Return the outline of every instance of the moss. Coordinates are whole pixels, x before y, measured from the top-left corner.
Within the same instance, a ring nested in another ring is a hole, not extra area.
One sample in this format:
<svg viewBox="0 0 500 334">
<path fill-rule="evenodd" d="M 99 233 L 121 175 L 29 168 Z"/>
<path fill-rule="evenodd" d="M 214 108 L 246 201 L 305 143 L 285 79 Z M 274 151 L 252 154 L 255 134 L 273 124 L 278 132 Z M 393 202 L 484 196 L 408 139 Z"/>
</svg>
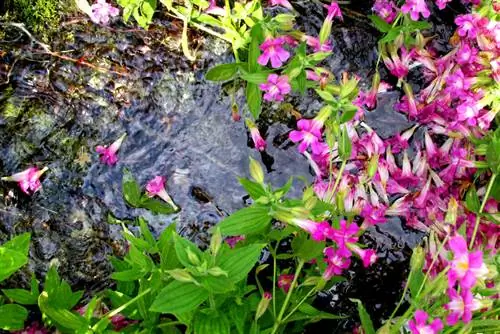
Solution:
<svg viewBox="0 0 500 334">
<path fill-rule="evenodd" d="M 3 16 L 3 20 L 16 21 L 24 23 L 28 29 L 45 42 L 49 41 L 51 36 L 58 32 L 60 28 L 61 19 L 63 14 L 70 11 L 73 8 L 71 0 L 7 0 L 5 5 L 6 12 Z"/>
</svg>

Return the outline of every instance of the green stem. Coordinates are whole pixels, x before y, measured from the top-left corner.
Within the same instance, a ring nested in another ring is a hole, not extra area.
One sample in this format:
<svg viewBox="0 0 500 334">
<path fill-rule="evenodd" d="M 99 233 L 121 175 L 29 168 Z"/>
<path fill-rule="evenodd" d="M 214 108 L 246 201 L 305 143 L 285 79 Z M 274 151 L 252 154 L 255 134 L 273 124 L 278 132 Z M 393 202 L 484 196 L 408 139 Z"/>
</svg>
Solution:
<svg viewBox="0 0 500 334">
<path fill-rule="evenodd" d="M 216 310 L 216 305 L 214 297 L 212 293 L 209 295 L 209 299 L 210 307 L 211 309 Z"/>
<path fill-rule="evenodd" d="M 474 228 L 473 232 L 469 246 L 469 249 L 472 249 L 475 240 L 479 225 L 482 211 L 483 211 L 490 194 L 491 191 L 496 178 L 497 174 L 493 174 L 488 184 L 486 192 L 482 202 L 478 213 L 477 214 Z"/>
<path fill-rule="evenodd" d="M 390 316 L 390 317 L 387 322 L 390 323 L 391 319 L 392 320 L 396 313 L 399 309 L 403 302 L 409 287 L 409 283 L 412 278 L 412 272 L 411 270 L 406 283 L 400 299 L 396 307 Z"/>
<path fill-rule="evenodd" d="M 273 293 L 272 291 L 273 297 L 272 296 L 273 305 L 273 316 L 276 320 L 276 282 L 277 268 L 276 249 L 274 249 L 272 253 L 273 259 Z"/>
<path fill-rule="evenodd" d="M 316 290 L 315 286 L 314 288 L 310 290 L 304 298 L 293 308 L 290 312 L 282 321 L 284 323 L 286 323 L 287 319 L 292 316 L 305 301 L 316 291 Z"/>
<path fill-rule="evenodd" d="M 401 18 L 402 16 L 402 15 L 400 12 L 394 21 L 391 27 L 392 28 L 394 28 L 397 24 Z M 382 54 L 379 49 L 379 53 L 376 65 L 376 69 L 378 70 L 381 59 L 381 54 Z"/>
<path fill-rule="evenodd" d="M 275 334 L 279 328 L 282 322 L 283 316 L 285 312 L 297 282 L 298 278 L 299 275 L 302 269 L 305 262 L 303 260 L 299 260 L 299 262 L 295 272 L 293 281 L 289 290 L 286 296 L 284 303 L 276 320 L 273 328 L 271 334 Z"/>
</svg>

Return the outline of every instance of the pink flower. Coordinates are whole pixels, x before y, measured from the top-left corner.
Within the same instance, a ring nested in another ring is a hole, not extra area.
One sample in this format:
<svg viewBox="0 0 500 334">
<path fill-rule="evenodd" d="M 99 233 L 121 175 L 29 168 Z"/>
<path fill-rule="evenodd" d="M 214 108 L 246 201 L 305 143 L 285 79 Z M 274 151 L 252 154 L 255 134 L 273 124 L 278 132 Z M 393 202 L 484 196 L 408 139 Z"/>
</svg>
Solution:
<svg viewBox="0 0 500 334">
<path fill-rule="evenodd" d="M 428 18 L 430 16 L 430 12 L 425 2 L 425 0 L 406 0 L 406 3 L 401 7 L 401 11 L 405 14 L 411 13 L 410 14 L 410 16 L 412 20 L 417 21 L 419 20 L 419 13 L 420 15 L 421 13 L 424 18 Z"/>
<path fill-rule="evenodd" d="M 400 49 L 401 56 L 396 52 L 391 52 L 390 58 L 385 55 L 382 56 L 384 63 L 391 73 L 393 75 L 400 79 L 404 78 L 408 73 L 411 59 L 414 51 L 408 51 L 404 47 Z"/>
<path fill-rule="evenodd" d="M 361 213 L 360 214 L 364 219 L 363 225 L 374 225 L 380 223 L 384 223 L 388 220 L 385 217 L 385 213 L 386 209 L 383 205 L 375 206 L 371 204 L 367 203 L 362 209 Z"/>
<path fill-rule="evenodd" d="M 472 47 L 467 43 L 462 43 L 455 56 L 455 60 L 456 60 L 458 64 L 463 65 L 476 63 L 478 51 L 476 47 Z"/>
<path fill-rule="evenodd" d="M 477 125 L 477 119 L 479 115 L 481 109 L 476 99 L 472 97 L 468 96 L 461 104 L 456 107 L 457 115 L 457 120 L 462 121 L 466 121 L 468 125 L 474 126 Z"/>
<path fill-rule="evenodd" d="M 114 331 L 119 331 L 132 324 L 138 323 L 137 322 L 137 320 L 130 320 L 128 319 L 123 315 L 119 313 L 111 317 L 111 323 L 113 326 Z"/>
<path fill-rule="evenodd" d="M 266 291 L 265 293 L 264 291 L 263 298 L 266 300 L 271 300 L 272 298 L 272 294 L 270 292 Z"/>
<path fill-rule="evenodd" d="M 277 74 L 270 74 L 267 79 L 267 83 L 263 83 L 259 85 L 260 90 L 265 92 L 264 96 L 264 100 L 269 101 L 284 101 L 284 95 L 291 93 L 291 87 L 289 83 L 289 80 L 287 75 L 278 76 Z"/>
<path fill-rule="evenodd" d="M 329 247 L 324 249 L 324 254 L 326 257 L 325 262 L 327 263 L 327 267 L 322 277 L 326 280 L 330 280 L 333 276 L 342 274 L 343 270 L 349 268 L 351 262 L 350 259 L 340 255 L 333 247 Z"/>
<path fill-rule="evenodd" d="M 312 48 L 314 52 L 331 52 L 333 49 L 330 41 L 325 41 L 325 43 L 321 44 L 319 38 L 314 37 L 306 35 L 305 34 L 305 38 L 306 44 Z"/>
<path fill-rule="evenodd" d="M 258 63 L 263 66 L 266 66 L 270 60 L 272 68 L 278 68 L 282 66 L 285 61 L 289 59 L 290 53 L 283 48 L 283 45 L 287 42 L 283 37 L 279 37 L 273 38 L 268 36 L 265 41 L 260 45 L 260 49 L 264 52 L 258 57 Z"/>
<path fill-rule="evenodd" d="M 374 249 L 363 249 L 359 247 L 356 245 L 352 245 L 351 244 L 350 249 L 361 258 L 364 267 L 367 268 L 376 262 L 377 258 L 378 258 Z"/>
<path fill-rule="evenodd" d="M 326 20 L 331 21 L 332 21 L 334 17 L 339 17 L 341 21 L 342 19 L 343 21 L 342 13 L 338 4 L 336 1 L 332 1 L 330 5 L 324 5 L 328 12 L 327 15 Z"/>
<path fill-rule="evenodd" d="M 453 98 L 462 98 L 467 96 L 467 90 L 469 90 L 472 85 L 477 80 L 474 78 L 466 78 L 464 74 L 459 67 L 455 72 L 446 78 L 447 87 L 446 91 L 450 93 Z"/>
<path fill-rule="evenodd" d="M 408 325 L 410 330 L 412 334 L 436 334 L 443 329 L 443 325 L 442 321 L 438 318 L 434 319 L 429 325 L 428 323 L 429 317 L 427 313 L 422 310 L 416 310 L 415 315 L 415 320 L 409 320 Z"/>
<path fill-rule="evenodd" d="M 2 177 L 1 180 L 5 181 L 9 181 L 18 182 L 18 185 L 23 192 L 28 195 L 32 195 L 40 189 L 41 189 L 41 185 L 40 178 L 49 168 L 45 167 L 41 170 L 35 167 L 31 167 L 23 171 L 12 175 L 7 177 Z"/>
<path fill-rule="evenodd" d="M 97 0 L 97 2 L 91 6 L 92 14 L 90 17 L 93 22 L 99 24 L 108 25 L 110 17 L 116 17 L 119 13 L 119 9 L 114 7 L 106 2 L 106 0 Z"/>
<path fill-rule="evenodd" d="M 296 218 L 292 220 L 292 224 L 293 224 L 308 232 L 311 236 L 313 240 L 318 241 L 324 241 L 332 235 L 332 229 L 329 223 L 325 221 L 321 222 L 315 222 L 311 220 L 301 219 Z"/>
<path fill-rule="evenodd" d="M 205 11 L 205 13 L 220 16 L 224 16 L 226 15 L 226 11 L 224 8 L 217 6 L 216 1 L 217 0 L 209 0 L 209 6 Z"/>
<path fill-rule="evenodd" d="M 487 266 L 483 263 L 483 255 L 481 251 L 477 251 L 469 253 L 467 249 L 467 245 L 465 240 L 462 236 L 458 235 L 452 238 L 451 238 L 448 244 L 453 253 L 453 259 L 451 263 L 451 268 L 448 273 L 449 287 L 455 286 L 454 285 L 457 280 L 462 289 L 471 289 L 475 284 L 477 279 L 484 279 L 488 272 Z"/>
<path fill-rule="evenodd" d="M 101 155 L 100 156 L 100 160 L 101 162 L 110 166 L 114 165 L 118 161 L 117 152 L 121 146 L 127 134 L 123 134 L 123 135 L 109 146 L 110 147 L 100 145 L 96 147 L 96 152 Z"/>
<path fill-rule="evenodd" d="M 179 209 L 173 201 L 167 192 L 165 188 L 165 184 L 166 180 L 164 177 L 160 176 L 156 176 L 156 177 L 149 181 L 146 186 L 146 194 L 148 197 L 152 197 L 157 196 L 159 197 L 166 202 L 176 211 Z"/>
<path fill-rule="evenodd" d="M 270 5 L 273 6 L 281 6 L 286 8 L 292 10 L 293 8 L 289 1 L 287 0 L 269 0 Z"/>
<path fill-rule="evenodd" d="M 481 308 L 481 303 L 473 298 L 472 292 L 470 290 L 464 289 L 459 296 L 457 291 L 453 289 L 449 289 L 448 294 L 450 299 L 449 303 L 445 305 L 445 308 L 451 312 L 447 317 L 447 324 L 451 326 L 456 324 L 461 318 L 464 323 L 469 323 L 472 318 L 472 312 Z"/>
<path fill-rule="evenodd" d="M 355 223 L 348 224 L 345 220 L 341 220 L 339 224 L 339 229 L 333 229 L 331 236 L 331 240 L 335 241 L 337 244 L 340 252 L 342 256 L 346 256 L 347 258 L 350 254 L 348 246 L 357 242 L 358 238 L 357 234 L 359 231 L 359 226 Z"/>
<path fill-rule="evenodd" d="M 292 274 L 283 274 L 279 275 L 277 283 L 278 287 L 282 289 L 286 293 L 288 293 L 294 278 L 294 275 Z"/>
<path fill-rule="evenodd" d="M 322 138 L 321 129 L 323 125 L 314 120 L 302 119 L 297 122 L 298 130 L 291 131 L 289 137 L 294 143 L 301 142 L 298 148 L 300 153 L 304 153 L 308 147 L 312 147 L 311 148 L 314 154 L 321 154 L 323 147 L 321 144 Z"/>
<path fill-rule="evenodd" d="M 458 35 L 462 37 L 466 37 L 466 36 L 471 39 L 475 38 L 476 37 L 478 32 L 477 23 L 477 19 L 475 15 L 473 14 L 463 14 L 465 15 L 460 15 L 456 17 L 455 22 L 456 23 L 458 27 L 457 31 Z"/>
<path fill-rule="evenodd" d="M 372 9 L 377 15 L 383 19 L 388 23 L 392 23 L 397 15 L 397 10 L 398 10 L 396 6 L 392 0 L 376 0 L 372 8 Z"/>
<path fill-rule="evenodd" d="M 225 241 L 229 246 L 230 248 L 234 248 L 239 241 L 245 240 L 245 236 L 232 236 L 234 237 L 229 237 L 225 239 Z"/>
<path fill-rule="evenodd" d="M 251 120 L 247 119 L 246 119 L 245 123 L 246 123 L 250 131 L 250 134 L 255 147 L 258 151 L 262 151 L 265 150 L 266 146 L 267 145 L 265 141 L 262 137 L 257 127 Z"/>
</svg>

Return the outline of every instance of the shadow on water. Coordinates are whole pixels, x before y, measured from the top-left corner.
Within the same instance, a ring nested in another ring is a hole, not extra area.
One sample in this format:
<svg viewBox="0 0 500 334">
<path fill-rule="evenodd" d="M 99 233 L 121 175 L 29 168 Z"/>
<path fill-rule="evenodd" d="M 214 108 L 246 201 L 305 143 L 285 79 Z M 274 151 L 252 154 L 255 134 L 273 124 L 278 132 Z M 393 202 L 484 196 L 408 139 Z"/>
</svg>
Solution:
<svg viewBox="0 0 500 334">
<path fill-rule="evenodd" d="M 50 168 L 43 181 L 43 190 L 31 197 L 24 196 L 12 183 L 0 182 L 0 240 L 4 241 L 14 234 L 29 230 L 34 235 L 29 268 L 11 278 L 11 284 L 28 285 L 31 271 L 42 278 L 50 264 L 57 264 L 61 275 L 73 285 L 91 292 L 107 286 L 112 268 L 107 259 L 110 254 L 124 252 L 119 225 L 108 225 L 106 217 L 110 214 L 119 219 L 133 219 L 141 215 L 146 217 L 156 235 L 167 225 L 176 220 L 179 232 L 204 246 L 209 238 L 207 230 L 224 216 L 244 206 L 248 198 L 236 178 L 247 175 L 248 156 L 259 158 L 266 164 L 269 180 L 276 185 L 284 184 L 291 175 L 312 177 L 307 162 L 286 138 L 296 119 L 282 106 L 267 106 L 259 125 L 267 140 L 268 148 L 261 156 L 253 150 L 243 122 L 233 122 L 230 113 L 231 100 L 227 93 L 230 88 L 205 81 L 204 74 L 210 66 L 232 60 L 226 44 L 192 32 L 191 47 L 197 50 L 199 61 L 190 64 L 179 52 L 180 27 L 176 22 L 158 21 L 148 32 L 120 27 L 116 29 L 95 27 L 78 17 L 62 26 L 60 37 L 50 46 L 81 62 L 65 61 L 35 52 L 35 46 L 13 28 L 7 32 L 11 42 L 0 43 L 0 81 L 6 80 L 9 73 L 9 83 L 0 86 L 0 175 L 9 175 L 33 164 Z M 411 250 L 421 239 L 421 233 L 405 229 L 399 219 L 373 229 L 366 237 L 366 244 L 376 248 L 380 257 L 379 263 L 367 271 L 356 265 L 348 274 L 348 281 L 318 296 L 317 305 L 334 312 L 352 315 L 356 313 L 348 297 L 361 298 L 376 316 L 386 315 L 400 295 Z M 376 60 L 377 33 L 369 26 L 366 16 L 368 8 L 361 7 L 346 11 L 344 24 L 335 24 L 332 36 L 334 54 L 324 65 L 338 76 L 345 70 L 363 77 L 362 85 L 367 88 Z M 121 181 L 124 168 L 128 168 L 142 185 L 156 175 L 167 176 L 167 190 L 182 209 L 177 215 L 153 215 L 143 210 L 127 207 L 122 198 Z M 385 110 L 378 109 L 367 117 L 367 122 L 386 138 L 413 125 L 392 109 L 389 103 L 383 103 Z M 311 1 L 297 1 L 295 6 L 301 15 L 298 22 L 309 34 L 317 34 L 322 22 L 321 5 Z M 111 167 L 100 164 L 94 151 L 96 145 L 110 143 L 124 133 L 128 135 L 119 153 L 120 161 Z M 304 115 L 312 115 L 321 107 L 318 99 L 310 93 L 304 97 L 293 96 L 288 102 Z M 82 65 L 83 61 L 126 74 L 126 76 L 99 72 Z M 353 320 L 326 326 L 335 332 L 351 329 Z M 240 107 L 244 106 L 243 90 L 238 89 L 235 96 Z M 395 102 L 399 96 L 393 93 L 380 98 Z M 297 182 L 291 194 L 299 195 L 302 185 Z"/>
</svg>

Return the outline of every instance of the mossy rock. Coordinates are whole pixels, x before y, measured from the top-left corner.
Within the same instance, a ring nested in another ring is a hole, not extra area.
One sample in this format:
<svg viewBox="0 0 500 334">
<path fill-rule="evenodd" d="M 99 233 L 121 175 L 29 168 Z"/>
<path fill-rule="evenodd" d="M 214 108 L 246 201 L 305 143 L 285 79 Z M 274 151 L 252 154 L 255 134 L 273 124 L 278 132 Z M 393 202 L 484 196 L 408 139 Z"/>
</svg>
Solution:
<svg viewBox="0 0 500 334">
<path fill-rule="evenodd" d="M 63 15 L 74 10 L 74 0 L 6 0 L 0 9 L 0 13 L 3 21 L 10 21 L 21 22 L 25 24 L 27 28 L 42 40 L 46 42 L 59 30 L 61 21 Z"/>
</svg>

